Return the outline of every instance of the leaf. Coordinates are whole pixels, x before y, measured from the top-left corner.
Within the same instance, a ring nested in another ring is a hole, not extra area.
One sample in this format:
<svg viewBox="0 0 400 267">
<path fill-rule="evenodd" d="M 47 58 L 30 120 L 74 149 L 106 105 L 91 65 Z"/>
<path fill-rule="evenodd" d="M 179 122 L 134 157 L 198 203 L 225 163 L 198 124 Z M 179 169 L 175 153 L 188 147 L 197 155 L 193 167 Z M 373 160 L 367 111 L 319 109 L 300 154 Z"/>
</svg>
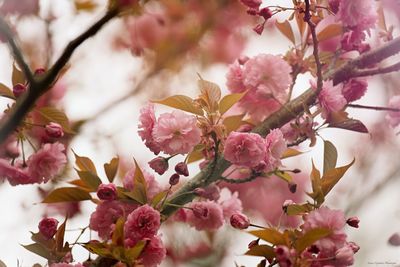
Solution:
<svg viewBox="0 0 400 267">
<path fill-rule="evenodd" d="M 328 126 L 328 127 L 345 129 L 348 130 L 363 133 L 367 133 L 369 132 L 365 125 L 360 121 L 355 119 L 349 119 L 344 121 L 336 123 L 330 123 Z"/>
<path fill-rule="evenodd" d="M 82 171 L 87 171 L 97 174 L 97 171 L 95 166 L 91 159 L 87 157 L 82 157 L 78 155 L 73 151 L 75 158 L 75 163 L 78 168 Z"/>
<path fill-rule="evenodd" d="M 85 11 L 90 12 L 94 10 L 98 5 L 94 2 L 91 0 L 76 0 L 74 1 L 75 9 L 78 11 Z"/>
<path fill-rule="evenodd" d="M 347 165 L 338 168 L 332 169 L 326 172 L 321 179 L 321 186 L 324 196 L 326 196 L 331 190 L 339 181 L 350 167 L 354 164 L 355 160 L 354 158 L 353 161 Z"/>
<path fill-rule="evenodd" d="M 151 202 L 151 206 L 154 208 L 166 197 L 169 191 L 170 190 L 165 190 L 160 192 L 154 196 Z"/>
<path fill-rule="evenodd" d="M 124 237 L 124 227 L 125 219 L 122 217 L 118 219 L 115 225 L 114 230 L 112 236 L 112 244 L 117 245 L 122 245 L 123 247 Z"/>
<path fill-rule="evenodd" d="M 7 97 L 5 98 L 15 99 L 15 97 L 12 91 L 12 90 L 2 83 L 0 83 L 0 96 Z"/>
<path fill-rule="evenodd" d="M 42 116 L 45 119 L 49 122 L 53 122 L 57 123 L 61 125 L 64 131 L 64 132 L 72 134 L 74 133 L 70 127 L 68 118 L 65 114 L 65 113 L 55 108 L 51 107 L 43 107 L 38 110 L 38 111 Z"/>
<path fill-rule="evenodd" d="M 277 170 L 274 174 L 278 177 L 282 179 L 283 180 L 288 183 L 292 183 L 293 182 L 293 178 L 292 177 L 289 173 L 283 171 Z"/>
<path fill-rule="evenodd" d="M 126 249 L 126 254 L 125 252 L 128 262 L 132 262 L 138 258 L 145 247 L 147 243 L 147 242 L 143 240 L 139 240 L 134 247 L 129 249 Z"/>
<path fill-rule="evenodd" d="M 105 244 L 98 242 L 91 242 L 81 245 L 90 252 L 97 255 L 104 257 L 112 257 L 112 255 L 109 249 Z"/>
<path fill-rule="evenodd" d="M 298 27 L 300 34 L 301 39 L 303 39 L 303 37 L 306 27 L 307 24 L 306 23 L 304 20 L 304 13 L 298 12 L 294 12 L 296 13 L 295 16 Z"/>
<path fill-rule="evenodd" d="M 295 43 L 295 37 L 292 29 L 290 24 L 288 20 L 285 20 L 285 21 L 281 23 L 277 21 L 275 23 L 276 26 L 281 33 L 287 37 L 294 45 Z"/>
<path fill-rule="evenodd" d="M 240 114 L 242 115 L 237 115 L 226 117 L 223 121 L 223 123 L 226 128 L 226 130 L 227 134 L 238 129 L 241 125 L 246 124 L 246 123 L 242 121 L 242 120 L 245 115 L 246 114 Z"/>
<path fill-rule="evenodd" d="M 223 97 L 219 104 L 219 110 L 221 115 L 223 115 L 225 113 L 235 104 L 247 93 L 246 92 L 242 93 L 230 94 Z"/>
<path fill-rule="evenodd" d="M 82 181 L 94 192 L 97 191 L 98 188 L 101 183 L 102 185 L 102 182 L 100 178 L 97 175 L 90 171 L 78 171 L 77 169 L 77 172 Z"/>
<path fill-rule="evenodd" d="M 297 150 L 292 148 L 288 148 L 283 154 L 281 158 L 282 159 L 293 157 L 299 155 L 303 153 L 303 152 Z"/>
<path fill-rule="evenodd" d="M 162 100 L 152 101 L 152 102 L 161 104 L 181 110 L 192 113 L 198 115 L 203 115 L 203 110 L 195 105 L 193 99 L 187 96 L 183 95 L 175 95 Z"/>
<path fill-rule="evenodd" d="M 208 81 L 201 79 L 198 82 L 199 87 L 201 93 L 200 98 L 204 100 L 207 104 L 210 110 L 210 111 L 215 112 L 218 108 L 218 103 L 221 98 L 221 91 L 218 85 L 209 81 Z"/>
<path fill-rule="evenodd" d="M 54 190 L 46 196 L 42 203 L 48 203 L 69 202 L 73 202 L 77 201 L 90 200 L 91 198 L 90 194 L 86 191 L 82 189 L 74 187 L 64 187 L 62 188 L 58 188 Z"/>
<path fill-rule="evenodd" d="M 323 172 L 324 174 L 328 171 L 335 168 L 336 166 L 338 154 L 337 155 L 337 150 L 333 144 L 329 141 L 324 141 L 324 159 Z"/>
<path fill-rule="evenodd" d="M 339 36 L 341 35 L 343 31 L 342 26 L 341 24 L 330 24 L 317 34 L 317 38 L 319 42 L 330 39 L 334 37 Z"/>
<path fill-rule="evenodd" d="M 13 66 L 12 75 L 12 82 L 13 86 L 14 86 L 19 83 L 21 84 L 25 84 L 25 78 L 24 74 L 21 70 L 17 68 L 16 64 L 14 62 Z"/>
<path fill-rule="evenodd" d="M 307 232 L 295 242 L 295 247 L 298 253 L 300 253 L 317 241 L 331 234 L 331 230 L 326 228 L 316 228 Z"/>
<path fill-rule="evenodd" d="M 118 171 L 119 162 L 119 158 L 118 157 L 111 159 L 110 163 L 105 163 L 104 165 L 104 169 L 107 177 L 110 183 L 112 183 Z"/>
<path fill-rule="evenodd" d="M 257 256 L 269 258 L 274 258 L 275 256 L 274 248 L 268 245 L 254 245 L 256 246 L 252 246 L 245 254 L 245 255 L 252 256 Z"/>
<path fill-rule="evenodd" d="M 87 187 L 89 186 L 82 180 L 80 179 L 77 179 L 67 182 L 72 185 L 74 185 L 81 188 L 86 191 L 91 192 L 91 188 Z"/>
<path fill-rule="evenodd" d="M 137 190 L 140 192 L 143 198 L 144 203 L 147 203 L 147 186 L 146 181 L 144 177 L 143 173 L 139 165 L 136 160 L 134 160 L 135 164 L 134 183 L 134 191 Z"/>
<path fill-rule="evenodd" d="M 274 245 L 282 245 L 286 244 L 286 242 L 284 234 L 283 234 L 277 230 L 272 228 L 268 228 L 261 230 L 257 230 L 249 231 L 249 233 L 257 237 Z"/>
<path fill-rule="evenodd" d="M 308 193 L 308 195 L 314 199 L 317 203 L 317 205 L 321 205 L 324 201 L 324 195 L 322 190 L 321 181 L 322 183 L 321 178 L 319 170 L 315 168 L 314 162 L 312 162 L 312 171 L 310 176 L 312 185 L 312 193 Z"/>
<path fill-rule="evenodd" d="M 52 256 L 48 250 L 41 245 L 37 243 L 32 243 L 34 244 L 26 245 L 22 245 L 23 247 L 33 253 L 42 257 L 46 259 L 52 259 Z"/>
<path fill-rule="evenodd" d="M 56 250 L 57 252 L 62 251 L 64 243 L 65 228 L 66 228 L 67 217 L 66 217 L 63 223 L 59 226 L 55 235 Z"/>
<path fill-rule="evenodd" d="M 202 145 L 196 145 L 192 152 L 189 153 L 187 159 L 187 164 L 189 164 L 195 162 L 204 158 L 204 155 L 202 151 L 204 150 L 204 146 Z"/>
<path fill-rule="evenodd" d="M 286 214 L 290 216 L 294 216 L 301 215 L 305 213 L 310 211 L 310 210 L 307 206 L 307 204 L 301 205 L 297 204 L 294 204 L 287 206 L 285 209 Z"/>
</svg>

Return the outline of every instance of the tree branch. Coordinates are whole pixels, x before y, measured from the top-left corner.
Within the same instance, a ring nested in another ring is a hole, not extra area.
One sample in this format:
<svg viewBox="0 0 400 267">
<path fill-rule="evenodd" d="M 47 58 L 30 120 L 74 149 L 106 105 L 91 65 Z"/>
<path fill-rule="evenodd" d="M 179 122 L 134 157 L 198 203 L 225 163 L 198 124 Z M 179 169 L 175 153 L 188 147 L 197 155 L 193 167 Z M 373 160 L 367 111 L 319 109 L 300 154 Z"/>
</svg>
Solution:
<svg viewBox="0 0 400 267">
<path fill-rule="evenodd" d="M 30 84 L 34 83 L 34 78 L 32 73 L 21 52 L 21 50 L 18 46 L 15 40 L 15 38 L 10 28 L 7 23 L 1 15 L 0 17 L 0 35 L 2 35 L 6 38 L 12 52 L 14 58 L 18 65 L 22 70 L 24 74 L 25 77 Z"/>
<path fill-rule="evenodd" d="M 310 88 L 293 100 L 284 105 L 277 111 L 263 121 L 260 125 L 255 128 L 252 132 L 260 134 L 262 136 L 266 136 L 270 130 L 281 127 L 292 120 L 305 111 L 305 109 L 314 104 L 317 96 L 317 90 Z M 197 196 L 190 192 L 197 188 L 206 186 L 221 179 L 222 173 L 232 164 L 219 155 L 215 165 L 210 164 L 194 177 L 190 180 L 179 190 L 173 194 L 168 201 L 169 203 L 182 206 L 191 201 Z M 337 84 L 346 80 L 346 78 L 344 70 L 351 70 L 350 66 L 354 68 L 360 66 L 361 62 L 372 62 L 372 58 L 378 60 L 374 64 L 378 63 L 382 60 L 395 54 L 400 51 L 400 38 L 397 38 L 381 47 L 371 51 L 347 63 L 342 67 L 324 75 L 326 79 L 333 79 L 335 84 Z M 169 206 L 162 210 L 162 214 L 166 217 L 168 217 L 174 213 L 178 208 L 176 207 Z"/>
<path fill-rule="evenodd" d="M 30 83 L 29 90 L 18 100 L 12 109 L 0 122 L 0 145 L 20 124 L 26 115 L 34 105 L 37 99 L 51 88 L 51 87 L 56 80 L 62 69 L 69 60 L 74 52 L 84 41 L 93 36 L 109 21 L 118 14 L 118 9 L 110 9 L 104 16 L 83 33 L 69 43 L 60 57 L 46 73 L 37 78 L 31 78 Z M 23 60 L 20 51 L 17 46 L 13 46 L 14 43 L 13 38 L 10 39 L 6 29 L 6 34 L 14 54 L 15 58 L 18 62 Z M 4 27 L 0 18 L 0 26 L 2 30 Z M 27 70 L 23 69 L 25 74 Z M 24 68 L 24 65 L 19 67 Z"/>
<path fill-rule="evenodd" d="M 392 72 L 399 71 L 400 69 L 400 62 L 399 62 L 392 65 L 386 67 L 370 69 L 358 71 L 354 71 L 353 76 L 354 77 L 363 77 L 376 75 L 381 74 L 386 74 Z"/>
</svg>

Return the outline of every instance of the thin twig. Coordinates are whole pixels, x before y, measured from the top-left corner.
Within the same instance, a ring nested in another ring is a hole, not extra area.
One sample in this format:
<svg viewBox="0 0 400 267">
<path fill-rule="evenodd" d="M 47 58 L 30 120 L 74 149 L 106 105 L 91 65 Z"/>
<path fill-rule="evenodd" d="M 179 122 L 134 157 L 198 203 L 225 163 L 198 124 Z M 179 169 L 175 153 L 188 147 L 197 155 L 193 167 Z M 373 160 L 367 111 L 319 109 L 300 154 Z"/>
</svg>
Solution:
<svg viewBox="0 0 400 267">
<path fill-rule="evenodd" d="M 385 67 L 370 69 L 358 71 L 356 70 L 354 71 L 352 76 L 355 77 L 363 77 L 376 75 L 381 74 L 385 74 L 393 72 L 398 71 L 400 70 L 400 62 L 396 63 L 387 67 Z"/>
<path fill-rule="evenodd" d="M 347 107 L 355 108 L 366 109 L 374 110 L 379 111 L 385 111 L 400 112 L 400 109 L 398 108 L 385 107 L 373 106 L 368 106 L 357 104 L 347 104 Z"/>
</svg>

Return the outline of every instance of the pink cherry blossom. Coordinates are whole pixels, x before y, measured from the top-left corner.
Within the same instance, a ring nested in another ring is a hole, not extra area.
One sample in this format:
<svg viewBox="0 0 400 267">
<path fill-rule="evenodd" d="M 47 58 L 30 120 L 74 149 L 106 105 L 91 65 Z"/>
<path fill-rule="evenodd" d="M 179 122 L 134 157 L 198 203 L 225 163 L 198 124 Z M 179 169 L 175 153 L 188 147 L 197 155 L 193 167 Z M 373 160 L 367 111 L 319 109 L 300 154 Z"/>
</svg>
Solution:
<svg viewBox="0 0 400 267">
<path fill-rule="evenodd" d="M 345 245 L 337 250 L 335 254 L 335 265 L 338 266 L 349 266 L 353 265 L 354 261 L 354 252 L 351 246 Z"/>
<path fill-rule="evenodd" d="M 146 204 L 146 205 L 141 206 L 128 215 L 127 219 L 124 226 L 124 234 L 126 242 L 130 244 L 135 243 L 139 240 L 146 238 L 150 238 L 154 236 L 157 232 L 160 227 L 160 213 L 156 210 Z"/>
<path fill-rule="evenodd" d="M 185 154 L 191 152 L 194 146 L 200 142 L 201 135 L 201 131 L 196 125 L 196 116 L 190 115 L 178 110 L 176 110 L 171 113 L 167 113 L 161 114 L 153 130 L 153 136 L 157 143 L 159 143 L 162 150 L 166 153 L 171 155 L 176 154 Z"/>
<path fill-rule="evenodd" d="M 287 100 L 288 90 L 292 80 L 290 73 L 292 72 L 290 65 L 279 56 L 266 54 L 260 54 L 250 59 L 244 64 L 243 73 L 243 82 L 246 88 L 254 88 L 257 94 L 263 96 L 272 97 L 283 103 Z"/>
<path fill-rule="evenodd" d="M 261 136 L 257 134 L 253 133 L 249 133 L 231 132 L 226 140 L 225 145 L 224 152 L 223 152 L 225 159 L 236 165 L 252 168 L 260 164 L 260 162 L 264 160 L 265 156 L 265 142 Z"/>
<path fill-rule="evenodd" d="M 109 200 L 107 201 L 115 200 L 117 197 L 117 189 L 115 185 L 111 183 L 109 184 L 100 184 L 97 190 L 97 196 L 102 200 Z"/>
<path fill-rule="evenodd" d="M 41 220 L 38 226 L 40 232 L 46 239 L 50 239 L 56 234 L 57 230 L 58 220 L 57 220 L 53 218 L 45 218 Z"/>
<path fill-rule="evenodd" d="M 259 123 L 265 119 L 274 112 L 278 110 L 282 105 L 274 99 L 266 96 L 262 96 L 258 95 L 254 89 L 250 89 L 243 98 L 242 97 L 238 103 L 238 107 L 239 107 L 250 116 L 251 120 L 255 123 Z"/>
<path fill-rule="evenodd" d="M 103 201 L 97 205 L 95 212 L 92 213 L 90 219 L 90 225 L 89 223 L 90 229 L 98 232 L 98 234 L 102 239 L 107 240 L 111 237 L 112 232 L 114 229 L 115 224 L 119 218 L 127 216 L 131 212 L 136 208 L 137 208 L 137 204 L 131 204 L 123 203 L 119 201 Z"/>
<path fill-rule="evenodd" d="M 394 111 L 389 111 L 387 115 L 386 114 L 386 118 L 389 122 L 389 123 L 393 128 L 399 125 L 400 123 L 400 112 Z M 391 108 L 395 108 L 400 109 L 400 95 L 395 95 L 397 96 L 392 96 L 389 102 L 389 105 L 387 105 Z"/>
<path fill-rule="evenodd" d="M 368 84 L 365 78 L 354 78 L 356 79 L 352 79 L 345 83 L 342 89 L 342 93 L 347 102 L 352 102 L 360 99 L 365 94 L 367 90 Z"/>
<path fill-rule="evenodd" d="M 160 237 L 156 236 L 154 236 L 149 239 L 149 241 L 139 257 L 140 262 L 145 266 L 143 267 L 154 267 L 159 265 L 166 256 L 166 249 Z"/>
<path fill-rule="evenodd" d="M 287 148 L 286 142 L 280 129 L 274 129 L 270 131 L 270 132 L 266 137 L 266 151 L 265 156 L 266 170 L 271 171 L 280 166 L 281 165 L 281 161 L 280 159 Z"/>
<path fill-rule="evenodd" d="M 237 229 L 242 229 L 240 230 L 247 229 L 250 225 L 250 221 L 248 217 L 243 214 L 239 213 L 233 213 L 230 218 L 230 222 L 232 226 L 233 227 Z"/>
<path fill-rule="evenodd" d="M 148 105 L 144 107 L 140 110 L 140 114 L 139 121 L 140 121 L 139 128 L 138 132 L 142 140 L 145 141 L 145 145 L 153 152 L 157 155 L 160 151 L 160 148 L 158 144 L 154 141 L 152 133 L 153 133 L 153 129 L 156 122 L 156 120 L 154 110 L 154 105 L 152 104 L 148 104 Z"/>
<path fill-rule="evenodd" d="M 12 166 L 8 161 L 4 159 L 0 159 L 0 180 L 6 178 L 12 186 L 23 184 L 25 184 L 36 183 L 31 178 L 29 174 L 27 173 L 25 169 L 22 169 L 15 166 Z"/>
<path fill-rule="evenodd" d="M 246 89 L 245 85 L 243 83 L 243 70 L 241 66 L 240 66 L 238 62 L 234 62 L 234 63 L 230 65 L 228 71 L 226 75 L 226 85 L 229 90 L 233 93 L 240 93 L 245 91 Z"/>
<path fill-rule="evenodd" d="M 347 104 L 346 100 L 342 94 L 342 86 L 340 85 L 333 86 L 333 82 L 330 80 L 324 82 L 323 85 L 322 89 L 318 96 L 318 98 L 319 104 L 322 110 L 322 117 L 325 119 L 329 118 L 330 113 L 340 111 Z"/>
<path fill-rule="evenodd" d="M 52 122 L 49 123 L 49 124 L 45 126 L 45 130 L 48 136 L 51 137 L 55 138 L 59 138 L 63 136 L 64 136 L 64 134 L 62 126 L 60 124 Z"/>
<path fill-rule="evenodd" d="M 63 144 L 57 142 L 52 144 L 48 143 L 43 145 L 42 148 L 28 158 L 27 164 L 28 166 L 28 172 L 32 179 L 38 182 L 46 182 L 53 178 L 61 172 L 67 162 L 66 156 L 64 152 L 65 148 Z"/>
<path fill-rule="evenodd" d="M 337 20 L 342 22 L 344 26 L 352 28 L 356 28 L 361 31 L 370 29 L 374 27 L 377 21 L 378 16 L 375 4 L 375 1 L 371 0 L 343 0 L 340 2 L 339 9 L 337 15 Z"/>
<path fill-rule="evenodd" d="M 315 210 L 304 216 L 304 223 L 301 227 L 305 232 L 317 228 L 326 228 L 331 230 L 332 232 L 330 235 L 315 242 L 315 245 L 324 253 L 328 254 L 340 248 L 345 244 L 347 236 L 344 231 L 344 227 L 346 223 L 345 217 L 343 212 L 339 210 L 332 210 L 326 207 L 321 207 Z"/>
<path fill-rule="evenodd" d="M 145 170 L 142 170 L 146 183 L 147 187 L 147 196 L 150 200 L 151 199 L 162 190 L 159 183 L 155 179 L 154 175 L 151 174 Z M 131 191 L 134 189 L 134 181 L 135 167 L 134 167 L 128 171 L 125 175 L 123 179 L 123 184 L 125 188 Z"/>
<path fill-rule="evenodd" d="M 204 212 L 204 216 L 195 216 L 193 212 L 189 211 L 187 215 L 187 221 L 189 225 L 193 226 L 197 230 L 201 231 L 202 230 L 208 230 L 210 231 L 215 230 L 222 226 L 224 220 L 222 207 L 218 204 L 212 201 L 202 201 L 200 202 L 193 202 L 188 206 L 194 209 L 202 209 L 207 210 L 206 215 Z"/>
<path fill-rule="evenodd" d="M 223 188 L 221 191 L 221 196 L 218 201 L 218 202 L 221 206 L 223 210 L 224 219 L 229 220 L 233 214 L 242 212 L 243 208 L 242 207 L 242 203 L 238 196 L 238 192 L 236 192 L 232 193 L 228 188 Z"/>
<path fill-rule="evenodd" d="M 148 163 L 148 164 L 154 171 L 160 175 L 164 174 L 168 169 L 169 167 L 168 160 L 165 158 L 160 156 L 155 158 L 149 162 Z"/>
</svg>

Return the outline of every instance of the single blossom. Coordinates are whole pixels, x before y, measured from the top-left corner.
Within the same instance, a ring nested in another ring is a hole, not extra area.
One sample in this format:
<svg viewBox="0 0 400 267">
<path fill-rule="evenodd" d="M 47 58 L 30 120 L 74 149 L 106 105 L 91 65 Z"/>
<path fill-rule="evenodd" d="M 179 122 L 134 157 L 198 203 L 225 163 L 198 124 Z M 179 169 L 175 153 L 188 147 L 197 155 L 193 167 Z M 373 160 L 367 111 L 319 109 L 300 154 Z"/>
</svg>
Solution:
<svg viewBox="0 0 400 267">
<path fill-rule="evenodd" d="M 330 114 L 333 112 L 337 112 L 344 108 L 344 107 L 347 103 L 342 93 L 342 89 L 340 85 L 333 86 L 333 82 L 330 80 L 328 81 L 324 81 L 322 89 L 318 96 L 318 98 L 319 104 L 322 110 L 322 116 L 324 119 L 328 119 Z M 315 87 L 315 84 L 312 84 L 313 87 Z"/>
<path fill-rule="evenodd" d="M 42 182 L 46 182 L 53 178 L 61 172 L 67 162 L 66 156 L 64 152 L 65 148 L 63 144 L 57 142 L 52 144 L 48 143 L 43 145 L 42 148 L 28 158 L 27 164 L 28 166 L 28 172 L 32 179 L 39 183 Z"/>
<path fill-rule="evenodd" d="M 351 102 L 358 100 L 363 97 L 367 90 L 368 84 L 365 78 L 354 78 L 345 83 L 342 89 L 342 93 L 344 97 L 348 103 Z"/>
<path fill-rule="evenodd" d="M 149 239 L 147 244 L 144 249 L 140 255 L 139 259 L 141 263 L 142 264 L 146 267 L 154 267 L 159 265 L 166 256 L 166 249 L 160 237 L 156 236 L 154 236 Z"/>
<path fill-rule="evenodd" d="M 7 179 L 12 186 L 24 184 L 36 183 L 31 178 L 29 174 L 27 173 L 25 169 L 18 168 L 17 166 L 12 166 L 8 161 L 4 159 L 0 159 L 0 180 L 5 179 Z"/>
<path fill-rule="evenodd" d="M 53 218 L 45 218 L 41 220 L 38 226 L 39 230 L 40 233 L 47 239 L 51 239 L 56 233 L 57 232 L 58 220 L 57 220 Z"/>
<path fill-rule="evenodd" d="M 230 218 L 230 222 L 232 226 L 233 227 L 237 229 L 242 229 L 240 230 L 247 229 L 250 225 L 250 221 L 248 217 L 243 214 L 239 213 L 234 213 Z"/>
<path fill-rule="evenodd" d="M 155 141 L 160 144 L 161 150 L 170 155 L 177 154 L 185 154 L 191 152 L 195 145 L 197 145 L 200 141 L 201 136 L 201 132 L 196 123 L 196 116 L 190 115 L 178 110 L 176 110 L 171 113 L 167 113 L 161 114 L 153 130 L 153 136 Z"/>
<path fill-rule="evenodd" d="M 375 5 L 375 1 L 371 0 L 341 0 L 339 5 L 339 9 L 337 15 L 337 20 L 343 23 L 344 26 L 362 31 L 367 30 L 374 28 L 378 17 L 377 10 Z"/>
<path fill-rule="evenodd" d="M 225 159 L 236 165 L 252 168 L 260 164 L 260 162 L 264 160 L 265 156 L 265 142 L 263 138 L 259 135 L 254 133 L 249 133 L 231 132 L 226 140 L 224 150 L 224 155 Z"/>
<path fill-rule="evenodd" d="M 139 119 L 140 123 L 138 127 L 139 128 L 138 132 L 142 140 L 145 141 L 145 145 L 153 152 L 157 155 L 160 151 L 160 148 L 158 144 L 154 139 L 152 133 L 153 133 L 153 129 L 156 122 L 155 114 L 154 109 L 154 105 L 152 104 L 148 104 L 148 105 L 144 107 L 140 110 L 140 114 Z"/>
<path fill-rule="evenodd" d="M 266 137 L 265 142 L 266 150 L 264 162 L 266 163 L 266 170 L 271 171 L 280 166 L 281 165 L 281 161 L 280 159 L 287 148 L 286 142 L 280 129 L 274 129 L 270 131 L 270 132 Z"/>
<path fill-rule="evenodd" d="M 160 214 L 158 211 L 146 204 L 146 205 L 141 206 L 129 214 L 125 223 L 124 228 L 124 234 L 125 238 L 129 244 L 134 243 L 144 238 L 150 238 L 154 236 L 157 232 L 160 227 Z"/>
<path fill-rule="evenodd" d="M 191 208 L 198 211 L 202 211 L 202 213 L 196 215 L 191 211 L 188 212 L 187 216 L 187 221 L 189 225 L 193 226 L 197 230 L 201 231 L 202 230 L 207 230 L 211 231 L 215 230 L 219 228 L 223 225 L 224 218 L 223 217 L 223 212 L 222 207 L 218 204 L 212 201 L 203 201 L 199 202 L 193 202 L 188 206 Z"/>
<path fill-rule="evenodd" d="M 228 220 L 230 219 L 232 215 L 237 213 L 241 213 L 243 209 L 242 207 L 242 203 L 237 192 L 232 193 L 228 188 L 223 188 L 221 191 L 221 196 L 218 200 L 218 202 L 221 206 L 223 210 L 223 214 L 225 219 Z"/>
<path fill-rule="evenodd" d="M 243 69 L 239 63 L 237 62 L 232 63 L 234 64 L 229 65 L 229 67 L 228 71 L 226 75 L 226 85 L 229 90 L 233 93 L 240 93 L 245 91 L 246 89 L 245 85 L 243 83 Z"/>
<path fill-rule="evenodd" d="M 97 190 L 97 196 L 98 196 L 100 200 L 106 200 L 111 201 L 116 199 L 117 197 L 117 190 L 116 186 L 112 183 L 108 184 L 100 184 Z"/>
</svg>

